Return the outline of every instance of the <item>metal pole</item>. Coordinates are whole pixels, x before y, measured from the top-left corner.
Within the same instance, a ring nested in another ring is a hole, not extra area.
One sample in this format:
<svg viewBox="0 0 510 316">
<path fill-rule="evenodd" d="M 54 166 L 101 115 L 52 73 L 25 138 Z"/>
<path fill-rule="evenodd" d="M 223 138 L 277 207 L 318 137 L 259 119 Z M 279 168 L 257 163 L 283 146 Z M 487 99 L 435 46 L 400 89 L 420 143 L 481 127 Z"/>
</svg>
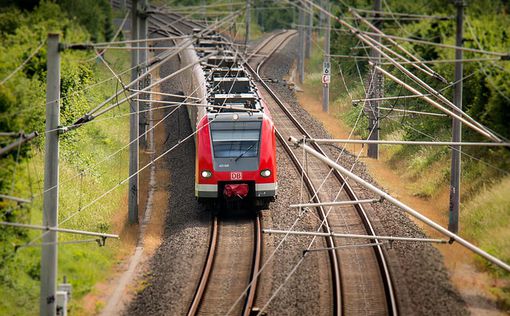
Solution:
<svg viewBox="0 0 510 316">
<path fill-rule="evenodd" d="M 313 19 L 313 8 L 310 4 L 306 5 L 306 7 L 310 11 L 306 13 L 306 19 L 305 23 L 306 27 L 305 46 L 305 58 L 309 59 L 311 55 L 311 47 L 312 49 L 311 41 L 312 37 Z"/>
<path fill-rule="evenodd" d="M 148 29 L 147 20 L 148 0 L 141 0 L 139 3 L 138 18 L 139 16 L 138 33 L 138 38 L 141 40 L 147 40 L 147 35 Z M 147 149 L 147 134 L 145 132 L 148 126 L 148 122 L 146 112 L 139 113 L 139 136 L 146 135 L 146 136 L 139 138 L 139 142 L 140 148 Z M 139 69 L 139 75 L 143 75 L 147 71 L 147 67 L 145 66 L 147 62 L 147 41 L 143 41 L 138 43 L 138 64 L 144 64 Z M 145 102 L 139 102 L 139 111 L 146 111 L 148 104 Z M 145 80 L 141 80 L 139 88 L 142 89 L 147 86 L 147 77 Z M 142 94 L 140 98 L 145 99 L 148 97 L 146 94 Z"/>
<path fill-rule="evenodd" d="M 325 16 L 326 20 L 326 29 L 324 33 L 324 70 L 330 69 L 330 36 L 331 20 L 329 16 Z M 329 83 L 331 74 L 329 70 L 327 74 L 323 72 L 323 78 L 327 79 L 323 81 L 323 112 L 329 112 Z M 326 3 L 327 7 L 324 8 L 328 11 L 330 11 L 331 7 L 328 0 Z M 324 15 L 321 11 L 321 17 Z"/>
<path fill-rule="evenodd" d="M 378 98 L 382 96 L 383 82 L 383 76 L 375 67 L 381 63 L 381 55 L 376 49 L 372 49 L 370 54 L 375 65 L 372 67 L 372 71 L 369 73 L 368 84 L 368 90 L 369 98 Z M 379 108 L 379 101 L 370 101 L 366 103 L 366 113 L 368 114 L 369 128 L 369 140 L 379 140 L 379 119 L 380 115 Z M 381 27 L 381 20 L 379 20 L 380 15 L 378 12 L 382 11 L 382 4 L 381 0 L 374 0 L 374 24 L 379 30 Z M 379 152 L 378 144 L 368 144 L 367 156 L 378 160 Z M 380 43 L 382 37 L 378 36 L 374 36 L 374 40 Z"/>
<path fill-rule="evenodd" d="M 298 53 L 298 80 L 301 85 L 304 81 L 304 68 L 305 46 L 305 31 L 304 27 L 305 13 L 303 9 L 299 8 L 299 23 L 298 30 L 299 34 Z"/>
<path fill-rule="evenodd" d="M 246 27 L 245 34 L 245 51 L 247 51 L 250 34 L 251 15 L 251 5 L 250 0 L 246 0 L 246 11 L 245 22 L 246 24 L 245 29 Z"/>
<path fill-rule="evenodd" d="M 416 218 L 445 236 L 449 237 L 451 241 L 457 242 L 461 245 L 507 271 L 510 271 L 510 265 L 495 257 L 460 237 L 456 234 L 451 232 L 407 205 L 398 200 L 392 196 L 356 175 L 327 157 L 321 154 L 301 141 L 293 137 L 290 137 L 290 141 L 294 144 L 302 148 L 307 152 L 325 163 L 331 167 L 337 170 L 350 180 L 354 181 L 369 190 L 380 196 L 380 197 L 397 206 L 412 216 Z"/>
<path fill-rule="evenodd" d="M 47 68 L 46 107 L 46 130 L 45 153 L 44 193 L 43 214 L 43 226 L 53 227 L 58 228 L 59 156 L 59 133 L 58 128 L 60 124 L 60 66 L 59 43 L 59 34 L 53 33 L 48 34 Z M 58 240 L 57 232 L 51 231 L 42 236 L 42 247 L 40 285 L 40 315 L 45 316 L 51 316 L 56 315 L 56 293 L 58 254 L 57 242 Z"/>
<path fill-rule="evenodd" d="M 139 160 L 138 148 L 139 148 L 138 140 L 139 117 L 137 113 L 139 112 L 138 101 L 132 100 L 130 103 L 130 142 L 129 173 L 130 178 L 129 181 L 128 216 L 130 223 L 138 223 L 138 173 L 137 175 Z M 132 19 L 131 32 L 131 36 L 132 40 L 138 40 L 138 14 L 137 10 L 138 6 L 138 0 L 133 0 L 131 10 Z M 131 80 L 133 81 L 137 79 L 138 75 L 138 56 L 139 50 L 135 49 L 132 52 L 132 67 L 134 67 L 131 72 Z M 135 43 L 131 44 L 136 47 L 138 45 L 136 41 Z"/>
<path fill-rule="evenodd" d="M 448 229 L 454 233 L 458 233 L 459 227 L 460 190 L 461 172 L 461 146 L 452 146 L 451 173 L 450 197 L 449 210 L 449 220 Z M 463 70 L 463 65 L 462 61 L 463 55 L 463 51 L 457 48 L 455 52 L 455 59 L 457 60 L 455 64 L 455 79 L 454 104 L 460 110 L 462 110 Z M 457 15 L 456 22 L 457 26 L 456 33 L 456 46 L 459 47 L 463 46 L 463 17 L 465 4 L 463 0 L 456 0 L 455 4 L 457 8 Z M 461 142 L 462 136 L 461 134 L 462 124 L 458 119 L 452 117 L 452 142 Z M 454 111 L 460 114 L 460 112 Z"/>
</svg>

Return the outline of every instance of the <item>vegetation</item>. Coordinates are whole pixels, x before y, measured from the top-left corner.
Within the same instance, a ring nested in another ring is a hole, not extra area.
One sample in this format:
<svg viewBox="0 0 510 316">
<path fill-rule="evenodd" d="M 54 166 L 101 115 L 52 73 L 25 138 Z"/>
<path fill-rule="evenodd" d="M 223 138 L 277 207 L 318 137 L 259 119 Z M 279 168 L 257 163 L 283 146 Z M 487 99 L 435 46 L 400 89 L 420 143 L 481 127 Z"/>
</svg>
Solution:
<svg viewBox="0 0 510 316">
<path fill-rule="evenodd" d="M 510 262 L 510 240 L 507 233 L 510 222 L 508 191 L 509 187 L 510 151 L 503 148 L 463 147 L 463 154 L 461 234 L 506 262 Z M 464 63 L 464 86 L 463 105 L 466 112 L 506 139 L 510 138 L 510 62 L 498 60 Z M 414 194 L 423 198 L 432 200 L 448 190 L 450 175 L 450 152 L 449 148 L 410 146 L 381 146 L 381 159 L 413 185 Z M 350 100 L 366 97 L 360 77 L 366 80 L 369 69 L 365 58 L 333 58 L 332 63 L 333 74 L 330 113 L 354 128 L 359 137 L 368 137 L 368 123 L 364 114 L 358 122 L 362 105 L 353 106 Z M 464 46 L 473 48 L 507 53 L 510 49 L 510 35 L 508 30 L 510 5 L 507 1 L 467 1 Z M 381 138 L 403 140 L 451 140 L 451 118 L 415 115 L 381 110 Z M 417 21 L 393 21 L 385 19 L 383 28 L 388 34 L 455 45 L 455 19 L 437 20 L 425 19 Z M 399 1 L 387 1 L 382 10 L 440 16 L 455 16 L 455 8 L 452 1 L 448 3 L 433 0 Z M 332 33 L 332 54 L 365 57 L 368 52 L 364 49 L 352 49 L 352 47 L 361 46 L 357 38 L 341 30 Z M 455 59 L 453 50 L 415 43 L 402 43 L 405 47 L 425 60 L 431 61 L 439 59 L 448 60 Z M 305 86 L 320 89 L 321 52 L 316 51 L 308 64 Z M 382 106 L 387 107 L 441 113 L 417 99 L 405 99 L 398 101 L 383 101 Z M 442 83 L 419 72 L 407 65 L 406 67 L 436 89 L 444 89 L 443 93 L 452 101 L 454 91 Z M 434 63 L 430 66 L 449 81 L 453 81 L 454 63 Z M 410 95 L 408 91 L 386 78 L 385 83 L 385 96 Z M 510 288 L 500 284 L 493 289 L 503 305 L 510 306 Z M 480 267 L 490 271 L 496 276 L 510 281 L 510 275 L 480 260 Z M 488 141 L 464 126 L 463 139 L 467 141 Z M 372 1 L 342 1 L 357 8 L 371 9 Z M 494 57 L 465 52 L 464 58 L 469 59 Z M 336 7 L 338 15 L 350 16 L 345 6 Z M 394 66 L 385 67 L 399 77 L 403 77 Z M 340 23 L 333 23 L 335 29 L 341 29 Z M 449 212 L 444 208 L 441 213 L 446 217 Z"/>
<path fill-rule="evenodd" d="M 6 200 L 0 200 L 0 221 L 42 224 L 42 204 L 46 71 L 46 37 L 48 32 L 60 32 L 62 42 L 70 43 L 109 40 L 113 33 L 108 1 L 75 1 L 65 0 L 56 2 L 44 1 L 4 1 L 0 2 L 0 80 L 6 78 L 41 45 L 40 49 L 32 59 L 0 87 L 0 132 L 39 131 L 41 136 L 0 158 L 0 194 L 4 194 L 33 199 L 32 203 L 20 205 Z M 112 220 L 119 210 L 123 211 L 126 192 L 125 187 L 115 191 L 105 199 L 89 207 L 83 208 L 105 191 L 117 185 L 127 174 L 127 154 L 125 149 L 113 154 L 125 145 L 128 138 L 126 109 L 119 109 L 111 116 L 100 119 L 61 136 L 60 169 L 59 222 L 79 212 L 62 226 L 69 228 L 107 232 L 120 229 L 119 224 Z M 0 315 L 25 315 L 36 314 L 38 309 L 40 268 L 40 232 L 23 229 L 1 227 L 0 232 L 0 291 L 3 295 L 0 305 Z M 67 50 L 61 53 L 61 125 L 71 124 L 118 88 L 113 79 L 99 85 L 95 84 L 112 76 L 108 70 L 95 60 L 93 52 L 73 51 Z M 122 250 L 115 241 L 108 240 L 106 247 L 99 248 L 96 242 L 59 245 L 59 283 L 65 275 L 74 288 L 73 303 L 90 291 L 93 285 L 104 278 Z M 129 59 L 127 54 L 106 52 L 105 58 L 117 69 L 127 69 Z M 59 242 L 85 241 L 84 236 L 59 234 Z M 0 137 L 0 146 L 3 147 L 16 139 Z M 80 306 L 72 305 L 73 312 L 79 312 Z M 28 241 L 33 241 L 34 246 L 27 246 Z"/>
</svg>

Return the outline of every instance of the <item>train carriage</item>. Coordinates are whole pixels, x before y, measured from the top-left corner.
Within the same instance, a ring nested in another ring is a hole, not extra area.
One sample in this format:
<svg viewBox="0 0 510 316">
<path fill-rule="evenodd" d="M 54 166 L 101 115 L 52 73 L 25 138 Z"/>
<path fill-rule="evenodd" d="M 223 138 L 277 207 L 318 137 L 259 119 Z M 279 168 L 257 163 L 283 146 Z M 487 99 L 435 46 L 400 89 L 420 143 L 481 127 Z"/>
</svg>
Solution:
<svg viewBox="0 0 510 316">
<path fill-rule="evenodd" d="M 209 58 L 200 65 L 200 72 L 205 78 L 205 94 L 202 101 L 206 103 L 206 107 L 193 113 L 196 119 L 196 158 L 195 195 L 201 203 L 214 204 L 220 201 L 247 200 L 258 206 L 266 207 L 277 196 L 276 149 L 275 129 L 270 115 L 251 78 L 238 61 L 235 54 L 225 47 L 220 47 L 217 54 Z M 211 48 L 211 40 L 201 39 L 209 51 Z M 214 42 L 221 43 L 215 36 Z"/>
</svg>

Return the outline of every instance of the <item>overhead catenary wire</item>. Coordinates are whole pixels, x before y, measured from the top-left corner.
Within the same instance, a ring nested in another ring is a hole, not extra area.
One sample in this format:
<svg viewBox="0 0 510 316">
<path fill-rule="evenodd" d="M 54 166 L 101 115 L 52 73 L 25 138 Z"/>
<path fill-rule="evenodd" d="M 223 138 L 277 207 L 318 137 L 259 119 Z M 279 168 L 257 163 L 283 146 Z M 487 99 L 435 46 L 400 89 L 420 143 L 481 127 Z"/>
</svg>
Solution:
<svg viewBox="0 0 510 316">
<path fill-rule="evenodd" d="M 161 121 L 156 124 L 151 128 L 138 137 L 138 138 L 122 148 L 118 150 L 101 161 L 93 166 L 91 168 L 109 159 L 117 154 L 126 148 L 133 142 L 144 136 L 147 133 L 155 128 L 160 122 L 164 120 L 163 118 Z M 82 126 L 92 121 L 87 121 L 79 124 L 75 124 L 71 126 L 67 127 L 64 127 L 64 129 L 68 129 L 72 127 L 76 127 L 77 125 Z M 52 187 L 47 190 L 41 193 L 41 195 L 46 192 L 55 188 L 56 187 Z M 187 97 L 178 95 L 180 96 L 178 97 L 183 97 L 187 98 L 198 99 L 190 96 Z M 159 107 L 156 109 L 162 109 L 167 107 Z M 130 113 L 126 115 L 132 115 L 136 113 L 134 113 Z M 198 88 L 198 87 L 192 92 L 193 94 Z M 136 90 L 139 92 L 144 92 L 141 90 Z M 110 118 L 105 118 L 108 119 L 112 119 Z M 167 94 L 162 94 L 165 95 Z M 151 110 L 146 110 L 149 111 Z M 116 117 L 111 117 L 114 118 Z M 62 186 L 62 181 L 61 184 Z"/>
<path fill-rule="evenodd" d="M 468 158 L 479 162 L 493 169 L 506 175 L 510 175 L 510 172 L 506 170 L 500 168 L 492 164 L 474 156 L 462 150 L 459 150 L 459 151 L 463 156 Z M 435 137 L 431 135 L 417 129 L 413 126 L 405 122 L 397 121 L 390 117 L 387 117 L 391 120 L 403 126 L 412 130 L 417 133 L 434 141 L 440 141 Z M 450 149 L 458 150 L 459 149 L 453 149 L 456 147 L 450 147 Z"/>
<path fill-rule="evenodd" d="M 418 63 L 412 63 L 411 65 L 417 69 L 445 83 L 448 81 L 432 69 L 426 65 L 422 64 L 420 59 L 410 52 L 405 48 L 392 39 L 390 37 L 389 41 L 405 54 Z M 382 36 L 385 34 L 382 31 L 367 20 L 359 15 L 355 11 L 351 11 L 355 17 L 359 18 L 362 22 L 374 31 L 374 36 Z M 386 50 L 395 55 L 401 59 L 405 62 L 410 62 L 410 60 L 399 54 L 395 52 L 386 46 L 381 44 L 380 42 L 372 38 L 367 38 L 372 40 L 372 44 L 379 46 L 381 48 Z M 374 46 L 369 44 L 372 48 Z"/>
<path fill-rule="evenodd" d="M 371 35 L 369 36 L 379 35 L 388 39 L 393 39 L 410 42 L 434 46 L 451 49 L 458 49 L 469 52 L 482 54 L 498 56 L 504 58 L 509 58 L 510 56 L 508 53 L 490 51 L 465 47 L 461 47 L 453 45 L 438 43 L 422 40 L 416 39 L 397 36 L 385 34 L 380 34 L 372 32 L 361 31 L 359 32 L 365 35 Z"/>
<path fill-rule="evenodd" d="M 147 164 L 143 167 L 137 170 L 137 172 L 131 175 L 120 182 L 112 188 L 108 190 L 95 199 L 79 209 L 79 210 L 73 213 L 59 223 L 61 225 L 68 221 L 75 216 L 81 212 L 85 209 L 91 206 L 106 196 L 125 183 L 131 178 L 135 176 L 142 171 L 176 148 L 197 133 L 203 128 L 209 125 L 215 119 L 212 119 L 203 126 L 198 129 L 197 130 L 178 142 L 177 144 L 159 156 L 152 160 Z M 35 241 L 43 237 L 47 233 L 45 233 L 32 240 L 26 244 L 31 244 Z M 178 109 L 178 106 L 172 112 L 160 121 L 161 122 L 167 117 Z M 144 134 L 150 132 L 148 130 L 143 134 L 138 136 L 138 138 L 142 137 Z M 151 128 L 155 128 L 157 124 L 156 124 Z M 194 91 L 195 91 L 199 88 L 197 87 Z M 209 76 L 213 75 L 211 73 Z"/>
<path fill-rule="evenodd" d="M 304 261 L 312 246 L 317 238 L 317 236 L 313 236 L 307 248 L 303 252 L 303 254 L 298 261 L 287 275 L 285 279 L 272 294 L 265 304 L 261 309 L 261 313 L 265 311 L 268 307 L 271 302 L 275 299 L 281 290 L 294 274 Z M 324 218 L 319 226 L 316 231 L 319 232 L 321 231 L 323 226 L 326 225 L 327 218 L 332 210 L 334 208 L 330 207 L 327 212 Z M 358 161 L 363 150 L 363 149 L 361 149 L 358 154 L 355 161 L 350 168 L 351 172 Z M 345 181 L 341 186 L 334 200 L 336 201 L 340 195 L 346 183 Z M 291 235 L 288 233 L 284 235 L 284 239 Z M 333 172 L 331 168 L 330 170 L 328 176 Z M 347 230 L 350 230 L 349 226 L 347 226 Z M 341 153 L 337 159 L 337 162 L 340 157 Z M 372 133 L 373 129 L 369 132 Z M 361 272 L 360 275 L 364 275 Z M 376 240 L 374 236 L 375 241 Z M 360 267 L 360 265 L 357 266 Z"/>
<path fill-rule="evenodd" d="M 368 10 L 364 9 L 352 8 L 354 10 L 358 12 L 361 12 L 371 14 L 389 15 L 394 16 L 415 17 L 419 18 L 432 19 L 442 19 L 446 18 L 449 19 L 452 17 L 448 16 L 437 16 L 418 14 L 409 13 L 395 12 L 386 11 Z"/>
<path fill-rule="evenodd" d="M 343 25 L 347 27 L 361 40 L 373 48 L 386 58 L 397 68 L 419 85 L 455 111 L 454 115 L 458 117 L 462 116 L 461 121 L 469 121 L 468 126 L 483 135 L 492 140 L 498 141 L 502 141 L 502 137 L 478 122 L 464 112 L 456 108 L 454 104 L 440 93 L 431 87 L 393 59 L 380 48 L 378 44 L 374 44 L 372 38 L 362 35 L 360 31 L 346 22 L 333 16 L 338 21 Z M 387 74 L 389 72 L 384 71 L 380 66 L 374 66 L 379 70 Z M 392 78 L 396 78 L 396 77 L 390 74 Z M 381 35 L 376 33 L 375 33 L 375 35 Z M 403 85 L 407 86 L 409 85 L 405 84 Z M 459 112 L 459 115 L 455 114 Z"/>
<path fill-rule="evenodd" d="M 70 229 L 38 225 L 28 224 L 8 222 L 0 221 L 0 225 L 21 228 L 31 229 L 35 230 L 50 231 L 62 233 L 76 234 L 81 235 L 93 236 L 109 238 L 119 238 L 119 236 L 114 234 L 110 234 L 97 232 L 91 232 L 87 231 Z"/>
<path fill-rule="evenodd" d="M 290 234 L 285 234 L 276 247 L 259 269 L 256 275 L 252 279 L 257 278 L 263 271 L 287 239 Z M 275 297 L 281 288 L 290 278 L 300 265 L 304 257 L 303 256 L 286 278 L 270 299 L 271 300 Z M 309 208 L 299 209 L 299 213 L 295 220 L 290 227 L 288 231 L 292 231 L 302 217 L 308 212 Z M 243 292 L 233 304 L 227 313 L 229 315 L 247 292 L 252 285 L 251 281 Z M 354 134 L 354 132 L 361 118 L 362 111 L 360 111 L 353 127 L 349 135 L 349 140 Z M 310 203 L 314 199 L 317 193 L 323 186 L 327 178 L 333 173 L 331 168 L 327 175 L 317 190 L 313 197 L 309 199 Z M 342 149 L 337 158 L 337 162 L 341 158 L 347 146 L 344 144 Z M 359 159 L 363 149 L 361 149 L 354 163 L 351 168 L 354 168 Z M 301 178 L 303 179 L 305 171 L 304 167 L 302 165 L 300 169 L 301 173 Z M 344 183 L 341 187 L 335 199 L 337 199 L 343 189 Z M 263 309 L 268 307 L 269 302 L 267 302 Z M 323 221 L 318 229 L 319 231 L 324 223 Z M 373 81 L 373 75 L 369 84 L 370 86 Z M 303 189 L 303 185 L 302 184 L 300 187 L 301 193 Z M 350 94 L 348 89 L 346 85 L 347 92 Z M 332 208 L 330 208 L 328 214 L 330 212 Z M 302 179 L 301 183 L 304 184 Z"/>
<path fill-rule="evenodd" d="M 481 62 L 477 63 L 479 64 L 481 70 L 484 74 L 486 76 L 487 80 L 492 87 L 504 98 L 508 101 L 510 102 L 510 97 L 505 94 L 491 79 L 484 66 Z M 472 26 L 469 20 L 470 19 L 466 19 L 466 22 L 471 34 L 472 34 L 473 39 L 479 48 L 482 49 L 482 46 L 476 35 Z M 494 64 L 494 62 L 491 63 Z"/>
<path fill-rule="evenodd" d="M 19 139 L 8 145 L 2 148 L 0 148 L 0 156 L 2 156 L 15 149 L 18 148 L 18 152 L 21 145 L 39 136 L 39 132 L 33 132 L 29 134 L 19 133 L 18 132 L 19 138 Z"/>
<path fill-rule="evenodd" d="M 510 265 L 509 265 L 498 258 L 479 248 L 456 234 L 449 231 L 412 208 L 393 197 L 382 190 L 369 183 L 345 168 L 335 163 L 328 158 L 323 156 L 308 146 L 300 142 L 294 138 L 289 139 L 292 143 L 304 148 L 310 154 L 311 154 L 337 170 L 350 179 L 355 182 L 376 194 L 403 210 L 408 214 L 419 220 L 445 236 L 449 237 L 452 242 L 455 241 L 469 250 L 481 256 L 492 263 L 507 271 L 510 271 Z"/>
<path fill-rule="evenodd" d="M 405 109 L 391 108 L 383 107 L 379 107 L 380 110 L 387 110 L 397 112 L 401 112 L 415 114 L 433 116 L 442 117 L 446 117 L 449 115 L 438 113 L 430 112 L 418 111 Z"/>
<path fill-rule="evenodd" d="M 188 39 L 183 43 L 182 43 L 180 48 L 172 53 L 165 56 L 160 56 L 156 58 L 153 58 L 149 64 L 152 64 L 154 61 L 158 63 L 152 67 L 149 67 L 149 69 L 134 80 L 125 86 L 126 88 L 130 88 L 150 74 L 154 69 L 158 67 L 165 62 L 169 60 L 175 56 L 187 47 L 188 47 L 194 43 L 195 39 Z M 90 111 L 75 123 L 77 124 L 81 123 L 86 120 L 103 107 L 110 102 L 116 98 L 126 90 L 122 89 L 116 92 L 111 96 Z M 203 30 L 196 35 L 206 34 L 213 29 L 217 28 L 234 17 L 239 13 L 235 11 L 235 13 L 231 14 L 224 19 L 217 22 L 211 26 L 211 30 Z M 136 67 L 132 67 L 131 70 L 134 68 Z"/>
<path fill-rule="evenodd" d="M 488 138 L 494 141 L 499 142 L 503 142 L 502 139 L 485 130 L 480 128 L 477 124 L 472 123 L 472 119 L 467 121 L 468 116 L 464 114 L 460 115 L 448 109 L 426 96 L 419 96 L 421 98 L 434 107 L 449 115 L 458 119 L 464 123 L 467 126 Z M 422 93 L 402 81 L 384 69 L 378 66 L 374 67 L 381 72 L 394 81 L 401 85 L 408 90 L 418 95 L 422 95 Z M 457 112 L 463 113 L 465 112 L 458 111 Z"/>
</svg>

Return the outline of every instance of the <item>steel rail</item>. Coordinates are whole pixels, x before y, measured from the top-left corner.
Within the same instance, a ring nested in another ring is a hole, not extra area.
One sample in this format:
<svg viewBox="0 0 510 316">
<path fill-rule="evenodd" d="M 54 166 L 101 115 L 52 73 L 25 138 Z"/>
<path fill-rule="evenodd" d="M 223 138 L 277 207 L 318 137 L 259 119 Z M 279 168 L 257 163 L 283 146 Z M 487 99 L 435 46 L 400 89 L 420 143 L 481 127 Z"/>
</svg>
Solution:
<svg viewBox="0 0 510 316">
<path fill-rule="evenodd" d="M 213 216 L 211 234 L 209 248 L 205 265 L 201 276 L 200 281 L 195 293 L 191 304 L 187 314 L 188 316 L 192 316 L 196 315 L 198 311 L 206 288 L 208 283 L 214 261 L 214 258 L 216 253 L 218 238 L 218 220 L 217 216 Z"/>
<path fill-rule="evenodd" d="M 380 245 L 373 246 L 373 248 L 382 273 L 383 282 L 385 289 L 388 308 L 390 314 L 394 315 L 398 315 L 398 308 L 396 298 L 394 291 L 392 276 L 389 267 L 384 250 Z M 307 138 L 311 138 L 310 134 L 305 129 L 287 108 L 275 92 L 271 90 L 267 83 L 263 81 L 258 73 L 246 62 L 246 67 L 254 76 L 260 84 L 274 100 L 287 116 L 296 128 Z M 368 233 L 369 234 L 375 236 L 376 234 L 374 229 L 364 208 L 361 204 L 354 205 Z M 343 187 L 348 196 L 353 200 L 359 200 L 354 191 L 337 170 L 333 170 L 333 175 Z M 326 156 L 325 153 L 319 145 L 312 143 L 312 146 L 319 152 Z M 282 140 L 281 134 L 277 131 L 277 136 L 280 140 L 282 144 L 286 144 L 286 140 Z M 378 243 L 378 239 L 374 238 L 374 242 Z M 287 146 L 284 147 L 288 153 Z M 315 195 L 315 191 L 310 192 Z M 269 59 L 270 55 L 266 58 Z"/>
<path fill-rule="evenodd" d="M 243 316 L 250 316 L 255 302 L 256 293 L 258 282 L 258 278 L 260 267 L 261 260 L 262 238 L 262 227 L 259 213 L 257 215 L 254 222 L 255 227 L 254 234 L 255 243 L 254 247 L 252 268 L 249 285 L 250 285 L 245 303 L 243 310 Z"/>
<path fill-rule="evenodd" d="M 325 237 L 327 246 L 331 249 L 328 252 L 331 264 L 331 269 L 333 285 L 333 291 L 332 295 L 334 304 L 333 309 L 333 315 L 342 315 L 342 295 L 343 291 L 340 273 L 340 267 L 338 255 L 334 249 L 336 245 L 334 238 L 330 235 Z M 313 184 L 313 182 L 305 171 L 304 167 L 299 160 L 288 144 L 284 136 L 275 128 L 277 138 L 284 149 L 297 169 L 299 173 L 303 173 L 303 180 L 306 187 L 312 197 L 313 202 L 320 204 L 322 202 L 316 192 L 317 191 Z M 321 221 L 326 221 L 327 223 L 326 211 L 323 206 L 317 206 L 316 208 Z M 323 231 L 331 235 L 331 231 L 328 224 L 323 226 Z"/>
<path fill-rule="evenodd" d="M 297 32 L 284 31 L 281 33 L 276 35 L 273 39 L 279 38 L 281 35 L 285 35 L 281 41 L 275 46 L 272 49 L 267 55 L 267 57 L 263 57 L 261 62 L 258 63 L 256 70 L 257 74 L 258 74 L 261 68 L 272 55 L 285 43 L 292 37 L 297 35 Z"/>
<path fill-rule="evenodd" d="M 333 299 L 333 315 L 342 315 L 342 284 L 341 280 L 339 259 L 337 253 L 334 249 L 336 246 L 334 238 L 330 235 L 325 237 L 326 243 L 331 250 L 328 251 L 328 255 L 330 260 L 333 285 L 333 291 L 332 295 Z M 303 174 L 303 181 L 312 198 L 315 203 L 322 203 L 311 180 L 305 171 L 304 167 L 299 160 L 288 144 L 284 136 L 275 128 L 276 136 L 282 146 L 299 172 Z M 247 60 L 245 64 L 248 70 L 253 73 L 253 74 L 266 90 L 270 91 L 269 87 L 265 84 L 258 73 L 259 66 L 255 72 L 252 67 L 249 65 Z M 321 221 L 326 221 L 327 223 L 326 211 L 323 206 L 317 206 L 316 208 Z M 276 46 L 259 65 L 269 59 L 290 36 L 280 43 L 282 44 Z M 323 225 L 323 231 L 329 234 L 332 233 L 328 225 Z M 276 102 L 279 104 L 279 100 L 274 94 Z M 270 39 L 275 39 L 278 33 Z M 266 45 L 270 42 L 270 40 L 263 44 Z M 294 37 L 295 33 L 290 35 Z M 260 47 L 259 51 L 264 47 Z"/>
</svg>

